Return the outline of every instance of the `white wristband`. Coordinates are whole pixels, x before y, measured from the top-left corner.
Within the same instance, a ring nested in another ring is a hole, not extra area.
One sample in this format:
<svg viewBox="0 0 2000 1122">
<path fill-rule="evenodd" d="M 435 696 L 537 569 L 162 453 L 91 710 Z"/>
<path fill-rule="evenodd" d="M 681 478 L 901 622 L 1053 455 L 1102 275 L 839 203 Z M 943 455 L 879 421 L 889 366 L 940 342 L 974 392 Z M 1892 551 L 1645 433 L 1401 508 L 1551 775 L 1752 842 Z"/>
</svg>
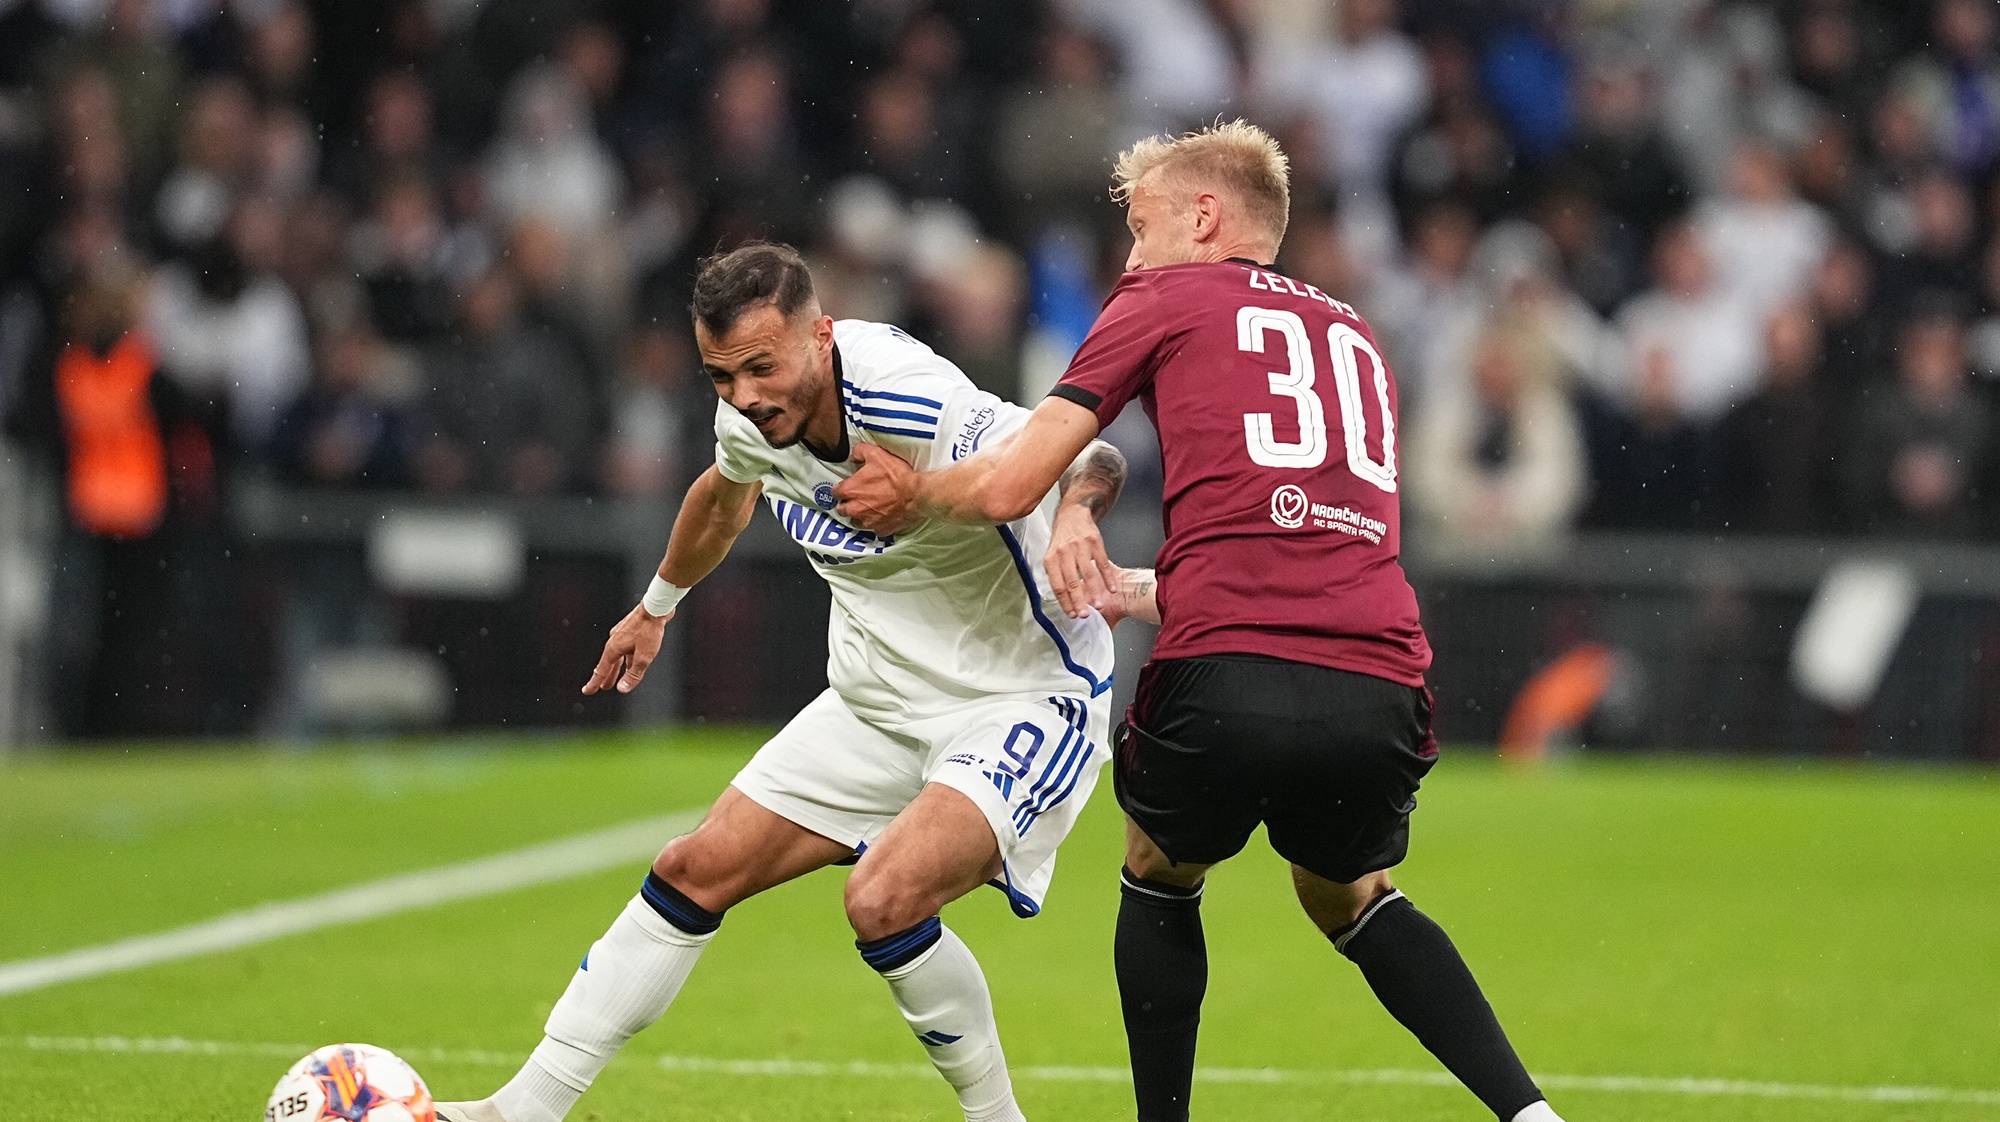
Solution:
<svg viewBox="0 0 2000 1122">
<path fill-rule="evenodd" d="M 655 574 L 640 604 L 648 614 L 656 617 L 664 617 L 672 613 L 689 590 L 671 583 Z"/>
</svg>

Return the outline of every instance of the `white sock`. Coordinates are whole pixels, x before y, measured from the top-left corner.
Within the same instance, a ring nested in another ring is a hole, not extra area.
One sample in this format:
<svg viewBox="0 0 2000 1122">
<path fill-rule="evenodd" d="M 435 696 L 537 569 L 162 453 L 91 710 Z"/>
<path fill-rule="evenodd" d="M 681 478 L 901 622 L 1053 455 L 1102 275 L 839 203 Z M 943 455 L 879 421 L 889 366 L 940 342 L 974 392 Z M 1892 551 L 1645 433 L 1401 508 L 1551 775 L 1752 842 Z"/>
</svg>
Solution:
<svg viewBox="0 0 2000 1122">
<path fill-rule="evenodd" d="M 978 963 L 965 943 L 947 927 L 942 927 L 939 942 L 912 962 L 883 973 L 900 1011 L 923 1044 L 936 1068 L 955 1089 L 967 1122 L 1026 1122 L 1013 1094 L 986 981 Z"/>
<path fill-rule="evenodd" d="M 1561 1118 L 1556 1114 L 1546 1101 L 1539 1101 L 1524 1108 L 1515 1115 L 1511 1122 L 1562 1122 Z"/>
<path fill-rule="evenodd" d="M 628 1039 L 664 1014 L 714 933 L 694 936 L 666 921 L 641 896 L 635 896 L 590 951 L 546 1021 L 545 1037 L 516 1076 L 490 1098 L 509 1122 L 559 1122 Z"/>
</svg>

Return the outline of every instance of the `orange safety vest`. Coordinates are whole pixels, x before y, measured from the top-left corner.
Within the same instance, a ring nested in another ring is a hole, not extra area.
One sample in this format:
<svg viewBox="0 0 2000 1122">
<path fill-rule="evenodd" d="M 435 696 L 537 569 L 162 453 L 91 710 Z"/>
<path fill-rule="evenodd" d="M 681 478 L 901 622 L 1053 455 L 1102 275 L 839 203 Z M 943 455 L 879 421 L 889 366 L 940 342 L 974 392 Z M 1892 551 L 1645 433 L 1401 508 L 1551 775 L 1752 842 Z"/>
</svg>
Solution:
<svg viewBox="0 0 2000 1122">
<path fill-rule="evenodd" d="M 137 332 L 127 334 L 102 358 L 83 345 L 73 344 L 63 349 L 56 366 L 56 395 L 67 439 L 68 457 L 67 494 L 71 516 L 82 529 L 99 536 L 130 538 L 147 536 L 161 524 L 168 506 L 167 465 L 162 431 L 149 394 L 158 367 L 153 349 Z"/>
</svg>

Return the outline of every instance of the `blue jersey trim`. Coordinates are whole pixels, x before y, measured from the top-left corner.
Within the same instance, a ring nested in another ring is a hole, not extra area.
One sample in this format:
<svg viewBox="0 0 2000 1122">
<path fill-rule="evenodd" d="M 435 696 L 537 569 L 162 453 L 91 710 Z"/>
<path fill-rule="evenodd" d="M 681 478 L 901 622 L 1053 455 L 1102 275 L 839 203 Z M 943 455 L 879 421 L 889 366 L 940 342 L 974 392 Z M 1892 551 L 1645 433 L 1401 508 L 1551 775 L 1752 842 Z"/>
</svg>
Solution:
<svg viewBox="0 0 2000 1122">
<path fill-rule="evenodd" d="M 1041 911 L 1040 903 L 1013 886 L 1011 869 L 1003 858 L 1001 875 L 989 881 L 988 885 L 1001 891 L 1007 898 L 1011 909 L 1018 918 L 1027 919 L 1036 917 Z"/>
<path fill-rule="evenodd" d="M 1070 751 L 1061 759 L 1059 769 L 1053 762 L 1044 775 L 1045 781 L 1053 772 L 1053 779 L 1036 791 L 1031 793 L 1023 805 L 1016 810 L 1013 820 L 1018 836 L 1024 837 L 1041 815 L 1062 801 L 1068 792 L 1061 787 L 1065 780 L 1069 780 L 1071 789 L 1082 770 L 1079 765 L 1091 755 L 1093 747 L 1086 737 L 1077 735 Z"/>
<path fill-rule="evenodd" d="M 1025 586 L 1031 611 L 1038 623 L 1054 642 L 1066 668 L 1085 682 L 1090 688 L 1090 696 L 1095 697 L 1107 692 L 1112 686 L 1112 674 L 1100 680 L 1087 668 L 1076 662 L 1062 633 L 1044 612 L 1038 586 L 1020 543 L 1008 526 L 1000 525 L 995 528 L 1011 553 L 1015 567 Z"/>
<path fill-rule="evenodd" d="M 1038 807 L 1028 821 L 1020 827 L 1018 833 L 1023 839 L 1042 814 L 1066 801 L 1077 785 L 1084 770 L 1083 765 L 1094 755 L 1095 745 L 1086 739 L 1082 743 L 1080 752 L 1076 753 L 1072 761 L 1075 766 L 1068 774 L 1067 783 L 1051 798 L 1046 791 L 1042 801 L 1046 804 Z"/>
<path fill-rule="evenodd" d="M 928 406 L 934 409 L 942 410 L 944 406 L 941 401 L 915 395 L 898 393 L 889 391 L 861 389 L 849 383 L 853 393 L 862 398 L 871 398 L 902 402 L 908 404 Z"/>
<path fill-rule="evenodd" d="M 883 408 L 850 401 L 848 406 L 854 413 L 871 418 L 905 420 L 935 425 L 940 422 L 940 417 L 918 412 Z"/>
<path fill-rule="evenodd" d="M 1062 774 L 1058 772 L 1068 757 L 1072 743 L 1079 737 L 1079 730 L 1071 726 L 1066 728 L 1065 733 L 1044 764 L 1039 775 L 1031 784 L 1013 815 L 1017 832 L 1038 812 L 1034 809 L 1041 796 L 1061 782 Z"/>
<path fill-rule="evenodd" d="M 890 435 L 905 436 L 923 440 L 933 440 L 936 435 L 932 432 L 914 429 L 871 424 L 864 420 L 857 418 L 855 422 L 858 428 L 868 431 Z"/>
</svg>

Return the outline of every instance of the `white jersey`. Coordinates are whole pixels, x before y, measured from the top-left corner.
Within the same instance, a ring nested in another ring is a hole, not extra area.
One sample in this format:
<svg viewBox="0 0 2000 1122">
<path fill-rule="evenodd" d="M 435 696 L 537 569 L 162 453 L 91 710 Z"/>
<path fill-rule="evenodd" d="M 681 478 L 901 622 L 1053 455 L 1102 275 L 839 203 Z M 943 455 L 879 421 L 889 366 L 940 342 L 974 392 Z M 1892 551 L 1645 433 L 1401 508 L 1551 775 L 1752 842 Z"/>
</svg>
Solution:
<svg viewBox="0 0 2000 1122">
<path fill-rule="evenodd" d="M 847 525 L 833 514 L 833 487 L 855 471 L 852 462 L 823 462 L 802 441 L 782 450 L 771 447 L 753 424 L 725 403 L 718 403 L 716 461 L 720 474 L 738 483 L 761 482 L 770 509 L 831 589 L 828 683 L 858 718 L 891 728 L 998 696 L 1103 695 L 1111 688 L 1114 647 L 1102 615 L 1072 620 L 1047 589 L 1042 560 L 1050 539 L 1056 496 L 1053 491 L 1031 515 L 1000 527 L 929 521 L 887 538 Z M 1021 427 L 1029 411 L 975 387 L 954 364 L 892 325 L 842 319 L 834 324 L 834 360 L 848 442 L 878 444 L 922 470 L 938 469 Z"/>
</svg>

